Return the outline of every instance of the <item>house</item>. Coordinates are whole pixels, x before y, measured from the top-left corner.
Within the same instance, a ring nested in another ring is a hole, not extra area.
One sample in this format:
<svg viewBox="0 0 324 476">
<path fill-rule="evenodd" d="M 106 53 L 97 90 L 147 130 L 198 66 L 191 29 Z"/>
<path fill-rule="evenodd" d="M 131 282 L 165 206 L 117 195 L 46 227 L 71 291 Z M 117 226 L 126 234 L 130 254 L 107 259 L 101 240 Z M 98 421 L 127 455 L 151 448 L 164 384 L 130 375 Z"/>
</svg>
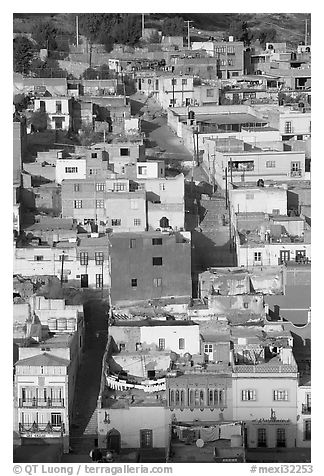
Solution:
<svg viewBox="0 0 324 476">
<path fill-rule="evenodd" d="M 106 219 L 107 226 L 117 232 L 144 232 L 147 228 L 146 205 L 146 194 L 144 190 L 138 190 L 130 192 L 126 191 L 111 192 L 107 192 L 105 197 Z"/>
<path fill-rule="evenodd" d="M 112 277 L 111 298 L 114 306 L 124 305 L 154 299 L 174 298 L 181 297 L 189 300 L 191 293 L 191 243 L 190 232 L 170 232 L 166 233 L 149 231 L 144 233 L 113 233 L 110 238 L 111 243 Z"/>
<path fill-rule="evenodd" d="M 49 117 L 49 125 L 51 129 L 60 130 L 68 130 L 72 128 L 72 101 L 73 99 L 66 96 L 60 96 L 48 97 L 42 96 L 34 99 L 34 111 L 42 111 L 47 113 Z"/>
<path fill-rule="evenodd" d="M 118 174 L 122 174 L 125 173 L 125 167 L 129 164 L 136 164 L 137 161 L 142 161 L 145 157 L 145 148 L 142 136 L 129 136 L 125 137 L 115 138 L 109 143 L 96 144 L 90 148 L 94 151 L 99 147 L 106 151 L 109 156 L 109 164 L 113 165 L 112 170 Z"/>
<path fill-rule="evenodd" d="M 32 239 L 28 245 L 23 246 L 18 242 L 14 250 L 14 261 L 13 270 L 14 274 L 25 276 L 27 277 L 54 276 L 58 277 L 62 283 L 67 283 L 71 286 L 84 288 L 101 289 L 106 289 L 110 287 L 111 266 L 110 259 L 110 244 L 108 236 L 96 234 L 88 236 L 86 233 L 79 235 L 78 238 L 69 238 L 58 242 L 54 232 L 51 244 L 43 241 L 39 238 Z"/>
<path fill-rule="evenodd" d="M 226 79 L 244 74 L 244 46 L 243 42 L 237 41 L 209 41 L 205 42 L 192 42 L 192 50 L 205 50 L 210 57 L 214 58 L 217 63 L 217 76 L 220 78 Z M 231 36 L 229 40 L 233 40 Z"/>
<path fill-rule="evenodd" d="M 295 108 L 282 106 L 274 110 L 267 111 L 264 115 L 269 121 L 269 125 L 278 129 L 281 137 L 281 140 L 286 141 L 293 139 L 294 140 L 308 140 L 311 136 L 311 112 L 303 108 Z"/>
<path fill-rule="evenodd" d="M 298 368 L 292 352 L 292 337 L 285 333 L 282 329 L 273 331 L 270 325 L 264 329 L 260 328 L 258 338 L 252 329 L 232 329 L 231 333 L 234 340 L 234 361 L 232 377 L 233 405 L 233 420 L 245 421 L 247 445 L 250 448 L 295 448 L 296 441 Z"/>
<path fill-rule="evenodd" d="M 277 215 L 271 215 L 263 213 L 237 213 L 234 219 L 235 237 L 237 260 L 237 265 L 246 267 L 267 265 L 276 265 L 292 261 L 299 263 L 310 262 L 311 258 L 310 232 L 310 224 L 309 226 L 303 217 L 292 217 Z"/>
<path fill-rule="evenodd" d="M 69 452 L 69 441 L 70 429 L 73 413 L 73 403 L 77 373 L 83 348 L 84 336 L 83 305 L 69 310 L 64 309 L 64 300 L 56 310 L 52 309 L 40 311 L 41 319 L 37 316 L 36 312 L 27 316 L 23 337 L 19 337 L 19 331 L 14 340 L 18 346 L 18 359 L 15 363 L 14 388 L 14 440 L 20 440 L 21 444 L 61 444 L 64 454 Z M 41 303 L 46 305 L 46 300 L 41 299 Z"/>
<path fill-rule="evenodd" d="M 232 215 L 235 213 L 246 213 L 261 212 L 271 214 L 287 215 L 287 188 L 286 184 L 279 186 L 269 186 L 261 187 L 241 186 L 239 184 L 229 188 L 229 200 L 232 211 Z"/>
</svg>

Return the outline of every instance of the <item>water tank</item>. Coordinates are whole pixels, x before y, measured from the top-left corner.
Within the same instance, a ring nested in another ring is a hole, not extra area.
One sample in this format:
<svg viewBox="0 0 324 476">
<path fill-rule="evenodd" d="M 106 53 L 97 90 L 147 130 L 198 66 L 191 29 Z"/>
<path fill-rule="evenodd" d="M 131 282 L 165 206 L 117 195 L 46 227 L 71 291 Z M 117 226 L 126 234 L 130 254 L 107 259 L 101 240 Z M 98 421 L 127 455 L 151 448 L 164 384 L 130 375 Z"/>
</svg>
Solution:
<svg viewBox="0 0 324 476">
<path fill-rule="evenodd" d="M 69 318 L 68 320 L 67 318 L 66 324 L 66 328 L 69 332 L 70 331 L 74 332 L 76 329 L 76 319 L 74 318 Z"/>
<path fill-rule="evenodd" d="M 233 448 L 237 447 L 241 447 L 243 446 L 243 442 L 242 437 L 241 435 L 231 435 L 231 447 Z"/>
<path fill-rule="evenodd" d="M 229 36 L 228 39 L 229 42 L 233 42 L 234 41 L 234 37 L 233 36 Z"/>
<path fill-rule="evenodd" d="M 55 332 L 57 329 L 57 322 L 56 318 L 48 318 L 48 323 L 49 331 L 51 332 Z"/>
<path fill-rule="evenodd" d="M 67 327 L 67 322 L 66 318 L 60 318 L 58 319 L 57 320 L 57 331 L 65 331 Z"/>
</svg>

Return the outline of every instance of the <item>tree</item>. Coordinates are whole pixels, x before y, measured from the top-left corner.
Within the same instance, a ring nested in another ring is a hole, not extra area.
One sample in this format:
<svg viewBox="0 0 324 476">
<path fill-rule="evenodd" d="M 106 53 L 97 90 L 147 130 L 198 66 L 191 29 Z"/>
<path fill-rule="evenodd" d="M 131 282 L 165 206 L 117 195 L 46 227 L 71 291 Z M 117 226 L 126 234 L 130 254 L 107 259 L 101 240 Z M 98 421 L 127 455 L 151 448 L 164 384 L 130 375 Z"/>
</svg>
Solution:
<svg viewBox="0 0 324 476">
<path fill-rule="evenodd" d="M 273 42 L 276 40 L 277 33 L 275 29 L 273 28 L 266 28 L 262 30 L 259 30 L 258 32 L 258 36 L 260 43 L 264 48 L 266 44 L 266 43 Z"/>
<path fill-rule="evenodd" d="M 235 36 L 233 37 L 239 41 L 243 41 L 245 46 L 249 46 L 254 36 L 248 25 L 246 21 L 240 22 L 234 22 L 236 21 L 232 22 L 229 29 L 230 35 Z"/>
<path fill-rule="evenodd" d="M 167 18 L 163 21 L 162 28 L 162 34 L 165 36 L 183 36 L 185 30 L 184 21 L 182 17 L 176 17 L 178 16 L 175 17 Z"/>
<path fill-rule="evenodd" d="M 87 80 L 92 80 L 97 79 L 98 75 L 99 76 L 98 72 L 94 69 L 90 67 L 83 72 L 81 78 Z"/>
<path fill-rule="evenodd" d="M 45 48 L 49 50 L 53 50 L 57 49 L 57 45 L 56 41 L 57 31 L 56 27 L 50 22 L 35 22 L 32 28 L 32 37 L 36 42 L 39 48 Z"/>
<path fill-rule="evenodd" d="M 141 37 L 141 20 L 140 15 L 136 14 L 126 14 L 122 17 L 122 21 L 113 29 L 113 32 L 116 42 L 123 44 L 127 44 L 133 46 L 138 42 Z"/>
<path fill-rule="evenodd" d="M 155 32 L 152 32 L 148 39 L 146 41 L 151 44 L 160 43 L 161 41 L 160 35 L 159 34 L 157 30 L 153 31 Z"/>
<path fill-rule="evenodd" d="M 32 42 L 27 38 L 23 36 L 19 36 L 14 39 L 13 44 L 13 65 L 14 71 L 20 73 L 24 74 L 28 74 L 30 70 L 30 65 L 33 58 L 33 52 L 34 48 Z"/>
<path fill-rule="evenodd" d="M 29 97 L 24 95 L 25 94 L 16 94 L 14 97 L 13 102 L 15 106 L 16 112 L 20 112 L 26 109 L 27 109 L 28 106 L 30 102 L 30 98 Z"/>
<path fill-rule="evenodd" d="M 48 126 L 49 122 L 49 117 L 47 113 L 41 110 L 36 110 L 32 115 L 29 122 L 30 122 L 31 128 L 34 131 L 42 132 L 46 130 Z"/>
</svg>

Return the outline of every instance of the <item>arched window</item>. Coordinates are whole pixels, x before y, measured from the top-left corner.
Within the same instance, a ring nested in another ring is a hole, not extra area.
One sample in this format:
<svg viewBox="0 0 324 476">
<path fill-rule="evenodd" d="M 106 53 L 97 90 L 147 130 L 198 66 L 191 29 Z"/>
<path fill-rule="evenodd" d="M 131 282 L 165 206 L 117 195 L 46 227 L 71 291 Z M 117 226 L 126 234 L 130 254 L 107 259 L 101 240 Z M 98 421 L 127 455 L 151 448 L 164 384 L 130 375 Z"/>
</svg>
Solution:
<svg viewBox="0 0 324 476">
<path fill-rule="evenodd" d="M 175 404 L 178 405 L 179 405 L 180 401 L 180 394 L 179 390 L 176 390 L 175 395 Z"/>
<path fill-rule="evenodd" d="M 167 217 L 162 217 L 160 220 L 160 227 L 163 228 L 168 228 L 169 226 L 169 221 Z"/>
</svg>

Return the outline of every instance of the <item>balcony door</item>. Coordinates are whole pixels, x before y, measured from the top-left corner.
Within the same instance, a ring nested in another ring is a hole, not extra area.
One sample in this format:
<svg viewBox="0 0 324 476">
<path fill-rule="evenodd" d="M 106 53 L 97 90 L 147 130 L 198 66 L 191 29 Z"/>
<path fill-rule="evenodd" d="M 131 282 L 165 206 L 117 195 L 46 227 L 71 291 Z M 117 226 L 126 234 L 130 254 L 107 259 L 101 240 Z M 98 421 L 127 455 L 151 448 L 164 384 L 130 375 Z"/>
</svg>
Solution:
<svg viewBox="0 0 324 476">
<path fill-rule="evenodd" d="M 281 264 L 290 261 L 290 251 L 288 250 L 280 250 L 280 262 Z"/>
<path fill-rule="evenodd" d="M 143 448 L 152 448 L 153 446 L 153 431 L 150 429 L 142 429 L 144 430 L 140 430 L 140 447 Z"/>
</svg>

